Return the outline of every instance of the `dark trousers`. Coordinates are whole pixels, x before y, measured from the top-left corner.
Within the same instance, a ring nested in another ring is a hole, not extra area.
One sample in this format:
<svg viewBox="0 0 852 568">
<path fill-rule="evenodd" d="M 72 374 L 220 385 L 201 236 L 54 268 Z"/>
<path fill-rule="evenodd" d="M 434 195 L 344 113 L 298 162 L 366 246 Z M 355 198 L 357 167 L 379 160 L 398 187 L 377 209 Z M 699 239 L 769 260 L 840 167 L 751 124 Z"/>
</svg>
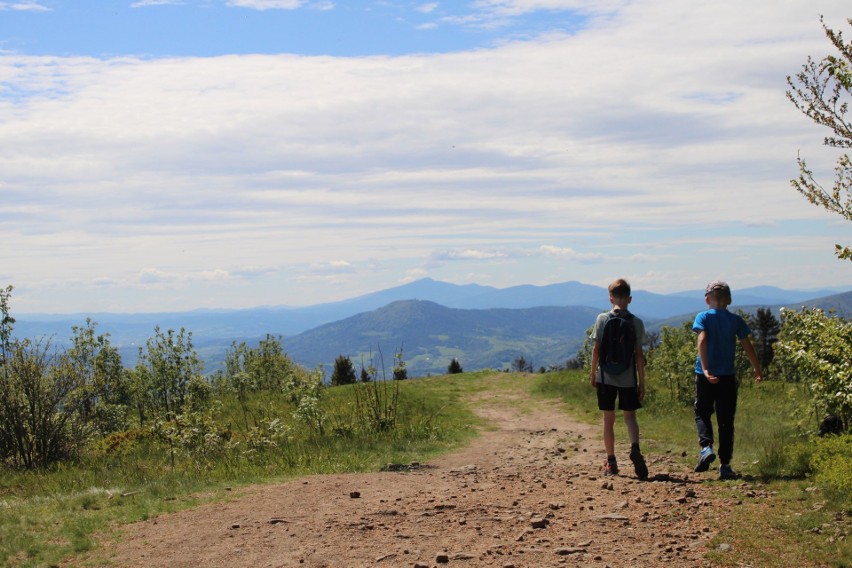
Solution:
<svg viewBox="0 0 852 568">
<path fill-rule="evenodd" d="M 710 383 L 704 375 L 695 374 L 696 392 L 694 411 L 699 443 L 702 447 L 712 445 L 714 441 L 713 428 L 711 419 L 715 409 L 718 431 L 718 456 L 722 464 L 729 464 L 733 454 L 734 438 L 734 422 L 738 392 L 738 382 L 735 376 L 721 376 L 719 382 L 715 384 Z"/>
</svg>

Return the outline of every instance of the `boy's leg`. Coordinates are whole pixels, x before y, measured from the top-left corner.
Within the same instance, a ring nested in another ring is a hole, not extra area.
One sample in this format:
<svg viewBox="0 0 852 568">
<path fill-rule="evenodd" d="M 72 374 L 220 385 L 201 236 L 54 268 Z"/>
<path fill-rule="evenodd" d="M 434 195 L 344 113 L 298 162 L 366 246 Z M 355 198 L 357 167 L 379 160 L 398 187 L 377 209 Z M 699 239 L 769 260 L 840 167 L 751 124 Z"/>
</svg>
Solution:
<svg viewBox="0 0 852 568">
<path fill-rule="evenodd" d="M 615 410 L 608 410 L 603 412 L 603 434 L 607 460 L 604 466 L 604 475 L 617 475 L 619 471 L 614 451 L 615 442 L 614 437 Z"/>
<path fill-rule="evenodd" d="M 728 465 L 733 455 L 734 439 L 734 423 L 738 394 L 738 382 L 734 376 L 721 377 L 717 387 L 716 411 L 719 437 L 718 452 L 721 464 Z"/>
<path fill-rule="evenodd" d="M 630 441 L 632 445 L 638 445 L 639 441 L 639 428 L 636 416 L 636 412 L 641 406 L 637 388 L 618 388 L 618 409 L 622 411 L 624 415 L 624 420 Z"/>
<path fill-rule="evenodd" d="M 635 411 L 623 411 L 624 421 L 631 446 L 639 444 L 639 427 Z"/>
<path fill-rule="evenodd" d="M 596 389 L 597 391 L 598 405 L 603 414 L 603 431 L 604 443 L 607 456 L 604 472 L 605 475 L 616 475 L 618 471 L 617 461 L 614 452 L 614 433 L 615 411 L 615 403 L 617 395 L 617 389 L 613 386 L 602 384 L 598 384 Z"/>
<path fill-rule="evenodd" d="M 704 375 L 695 374 L 696 395 L 694 409 L 695 419 L 699 442 L 701 448 L 698 461 L 694 471 L 703 472 L 708 470 L 710 464 L 715 460 L 716 456 L 712 451 L 713 440 L 712 416 L 716 399 L 717 386 L 709 382 Z"/>
<path fill-rule="evenodd" d="M 614 434 L 615 412 L 614 410 L 603 411 L 603 436 L 606 453 L 608 458 L 615 455 L 614 445 L 615 446 Z"/>
<path fill-rule="evenodd" d="M 712 446 L 714 441 L 712 421 L 712 416 L 714 411 L 715 395 L 714 385 L 709 382 L 703 375 L 696 374 L 695 378 L 696 390 L 696 396 L 694 406 L 694 412 L 699 444 L 702 447 Z"/>
<path fill-rule="evenodd" d="M 635 411 L 624 411 L 624 420 L 631 444 L 631 448 L 629 457 L 634 466 L 635 473 L 639 479 L 647 479 L 648 475 L 648 469 L 640 450 L 639 439 L 639 427 Z"/>
</svg>

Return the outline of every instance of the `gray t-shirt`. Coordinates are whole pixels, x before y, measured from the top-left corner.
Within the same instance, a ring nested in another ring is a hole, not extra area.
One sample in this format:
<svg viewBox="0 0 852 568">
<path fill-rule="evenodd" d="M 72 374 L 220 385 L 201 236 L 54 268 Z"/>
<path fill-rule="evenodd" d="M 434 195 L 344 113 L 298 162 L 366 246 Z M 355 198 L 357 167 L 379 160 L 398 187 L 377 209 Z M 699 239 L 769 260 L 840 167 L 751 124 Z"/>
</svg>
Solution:
<svg viewBox="0 0 852 568">
<path fill-rule="evenodd" d="M 603 379 L 604 383 L 610 385 L 618 387 L 635 387 L 637 383 L 636 375 L 634 374 L 635 360 L 626 371 L 616 375 L 605 373 Z M 614 313 L 619 310 L 616 308 L 612 310 L 598 315 L 591 336 L 592 339 L 597 343 L 602 336 L 603 332 L 603 328 L 608 317 L 612 313 Z M 645 330 L 643 321 L 634 315 L 632 319 L 634 326 L 637 345 L 642 345 L 645 340 Z M 596 368 L 596 382 L 600 384 L 602 370 Z"/>
</svg>

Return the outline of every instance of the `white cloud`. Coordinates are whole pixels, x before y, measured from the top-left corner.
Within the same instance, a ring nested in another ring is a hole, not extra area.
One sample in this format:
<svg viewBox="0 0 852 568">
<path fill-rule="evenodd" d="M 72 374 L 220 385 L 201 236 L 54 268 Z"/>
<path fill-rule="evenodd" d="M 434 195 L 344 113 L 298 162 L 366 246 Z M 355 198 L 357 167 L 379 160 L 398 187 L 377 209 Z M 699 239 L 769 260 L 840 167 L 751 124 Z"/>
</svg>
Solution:
<svg viewBox="0 0 852 568">
<path fill-rule="evenodd" d="M 181 0 L 140 0 L 131 4 L 131 8 L 139 8 L 151 6 L 174 5 L 182 5 L 184 2 Z"/>
<path fill-rule="evenodd" d="M 464 249 L 462 250 L 449 250 L 435 251 L 431 257 L 435 260 L 446 260 L 450 261 L 463 260 L 475 260 L 479 261 L 486 260 L 502 259 L 506 258 L 510 255 L 503 251 Z"/>
<path fill-rule="evenodd" d="M 0 11 L 8 10 L 13 11 L 49 12 L 53 10 L 37 2 L 29 1 L 23 1 L 21 2 L 0 2 Z"/>
<path fill-rule="evenodd" d="M 517 16 L 538 11 L 568 11 L 591 12 L 609 12 L 626 6 L 628 2 L 621 0 L 476 0 L 472 5 L 480 10 L 505 16 Z"/>
<path fill-rule="evenodd" d="M 227 280 L 232 276 L 226 271 L 218 269 L 193 272 L 172 272 L 164 271 L 154 268 L 146 268 L 141 271 L 138 277 L 138 282 L 144 285 L 151 284 L 182 283 L 196 281 Z"/>
<path fill-rule="evenodd" d="M 408 283 L 424 278 L 428 276 L 428 271 L 424 269 L 420 268 L 415 268 L 406 271 L 405 275 L 399 282 L 402 284 Z"/>
<path fill-rule="evenodd" d="M 486 29 L 494 29 L 507 28 L 526 16 L 537 16 L 545 18 L 538 13 L 543 12 L 548 15 L 555 13 L 563 13 L 586 17 L 599 18 L 614 14 L 619 10 L 624 10 L 630 4 L 624 0 L 477 0 L 469 5 L 471 11 L 462 11 L 449 15 L 444 15 L 440 18 L 441 22 L 463 27 Z M 556 30 L 565 22 L 555 21 L 547 27 L 552 30 Z"/>
<path fill-rule="evenodd" d="M 544 245 L 540 247 L 540 251 L 545 255 L 556 256 L 565 260 L 583 263 L 596 263 L 604 261 L 604 255 L 597 253 L 580 253 L 569 247 L 557 247 L 549 245 Z"/>
<path fill-rule="evenodd" d="M 306 272 L 313 274 L 346 274 L 353 273 L 355 269 L 352 264 L 346 261 L 338 260 L 318 263 L 311 264 Z"/>
<path fill-rule="evenodd" d="M 300 8 L 306 3 L 305 0 L 227 0 L 226 4 L 233 7 L 248 8 L 258 10 L 283 9 L 290 10 Z"/>
<path fill-rule="evenodd" d="M 440 3 L 434 2 L 422 4 L 416 7 L 417 11 L 422 13 L 427 14 L 434 12 L 438 7 Z"/>
</svg>

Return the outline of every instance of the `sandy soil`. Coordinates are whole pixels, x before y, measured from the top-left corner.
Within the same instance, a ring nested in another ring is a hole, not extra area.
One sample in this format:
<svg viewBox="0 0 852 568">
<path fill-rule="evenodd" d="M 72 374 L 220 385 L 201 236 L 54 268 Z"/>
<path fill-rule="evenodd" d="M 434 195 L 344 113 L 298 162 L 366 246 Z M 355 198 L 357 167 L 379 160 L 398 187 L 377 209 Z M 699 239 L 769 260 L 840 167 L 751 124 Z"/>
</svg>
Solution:
<svg viewBox="0 0 852 568">
<path fill-rule="evenodd" d="M 494 566 L 504 568 L 556 566 L 707 566 L 703 553 L 725 513 L 734 505 L 716 485 L 702 482 L 714 478 L 713 472 L 698 475 L 670 456 L 649 455 L 650 480 L 637 480 L 623 444 L 618 447 L 621 476 L 602 476 L 604 455 L 598 427 L 576 422 L 557 402 L 518 405 L 499 392 L 479 401 L 480 413 L 494 424 L 468 447 L 426 464 L 408 464 L 397 471 L 362 474 L 314 476 L 287 483 L 252 487 L 230 502 L 206 505 L 127 526 L 120 542 L 104 543 L 99 555 L 122 567 L 379 567 Z M 617 437 L 624 438 L 623 424 L 617 425 Z"/>
</svg>

